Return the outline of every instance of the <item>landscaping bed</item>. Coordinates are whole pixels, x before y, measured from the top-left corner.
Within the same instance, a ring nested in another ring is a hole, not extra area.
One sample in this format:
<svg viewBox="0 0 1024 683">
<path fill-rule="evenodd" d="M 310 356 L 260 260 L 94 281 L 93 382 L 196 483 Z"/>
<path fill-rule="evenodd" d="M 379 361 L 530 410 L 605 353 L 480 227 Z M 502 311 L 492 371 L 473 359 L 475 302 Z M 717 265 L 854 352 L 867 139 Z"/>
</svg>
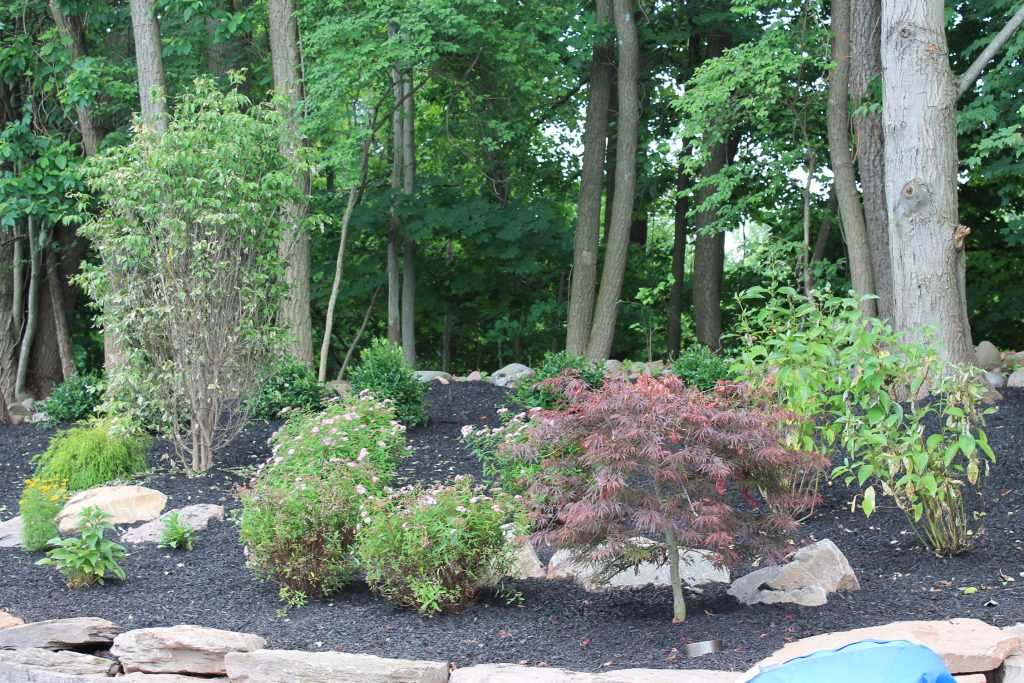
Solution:
<svg viewBox="0 0 1024 683">
<path fill-rule="evenodd" d="M 825 502 L 802 528 L 798 543 L 830 537 L 844 553 L 860 579 L 860 592 L 832 594 L 827 606 L 810 608 L 785 605 L 742 607 L 720 585 L 706 586 L 702 594 L 688 596 L 689 619 L 682 625 L 671 624 L 672 602 L 669 588 L 646 588 L 629 592 L 594 594 L 568 583 L 532 579 L 516 583 L 524 602 L 510 606 L 495 597 L 453 615 L 429 618 L 395 608 L 357 582 L 333 597 L 282 613 L 276 586 L 257 582 L 246 566 L 236 527 L 229 522 L 216 523 L 198 535 L 193 552 L 163 551 L 152 545 L 130 546 L 126 562 L 127 580 L 70 592 L 57 572 L 34 564 L 38 558 L 16 549 L 0 549 L 0 607 L 31 621 L 70 616 L 100 616 L 130 629 L 187 623 L 258 634 L 273 648 L 370 653 L 385 657 L 454 661 L 460 666 L 486 662 L 522 662 L 579 670 L 640 667 L 744 670 L 795 638 L 900 620 L 975 617 L 1001 627 L 1024 621 L 1024 564 L 1018 529 L 1024 478 L 1024 390 L 1009 389 L 986 430 L 998 460 L 986 482 L 986 534 L 971 551 L 952 559 L 938 559 L 920 547 L 899 511 L 881 508 L 870 520 L 848 510 L 853 491 L 838 485 L 824 489 Z M 506 399 L 505 390 L 481 381 L 430 386 L 427 425 L 407 432 L 414 451 L 399 467 L 400 483 L 444 480 L 456 474 L 480 474 L 478 462 L 459 442 L 462 425 L 496 424 L 495 408 Z M 159 441 L 150 452 L 151 473 L 139 482 L 168 494 L 168 508 L 207 502 L 238 508 L 233 492 L 269 454 L 268 438 L 276 424 L 251 424 L 233 445 L 217 454 L 215 469 L 198 478 L 173 469 L 167 444 Z M 15 516 L 22 483 L 32 472 L 30 457 L 45 450 L 51 431 L 0 425 L 0 520 Z M 681 654 L 683 643 L 716 638 L 725 640 L 725 652 L 691 659 Z"/>
</svg>

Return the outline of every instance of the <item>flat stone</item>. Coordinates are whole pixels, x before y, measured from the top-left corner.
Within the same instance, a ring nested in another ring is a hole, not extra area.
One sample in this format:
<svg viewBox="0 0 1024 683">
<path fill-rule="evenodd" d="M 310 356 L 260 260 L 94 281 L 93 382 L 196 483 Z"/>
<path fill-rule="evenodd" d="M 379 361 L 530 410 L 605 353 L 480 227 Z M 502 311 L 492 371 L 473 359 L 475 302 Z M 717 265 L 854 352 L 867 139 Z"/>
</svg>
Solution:
<svg viewBox="0 0 1024 683">
<path fill-rule="evenodd" d="M 254 651 L 266 647 L 266 641 L 258 635 L 235 632 L 192 625 L 140 629 L 124 632 L 115 638 L 111 653 L 118 657 L 126 673 L 138 671 L 149 673 L 184 673 L 223 676 L 226 672 L 225 655 L 229 653 Z"/>
<path fill-rule="evenodd" d="M 621 361 L 613 359 L 605 360 L 604 367 L 604 375 L 612 377 L 617 377 L 627 373 L 627 371 L 624 365 Z"/>
<path fill-rule="evenodd" d="M 58 515 L 58 527 L 61 534 L 75 533 L 81 512 L 87 507 L 98 507 L 111 516 L 109 522 L 116 525 L 154 520 L 163 511 L 168 497 L 160 491 L 140 486 L 102 486 L 82 491 L 71 498 Z"/>
<path fill-rule="evenodd" d="M 234 652 L 226 655 L 227 673 L 231 683 L 338 683 L 446 683 L 448 679 L 448 664 L 444 662 L 390 659 L 367 655 L 332 652 L 310 652 L 290 650 L 258 650 L 253 652 L 241 653 Z"/>
<path fill-rule="evenodd" d="M 738 673 L 712 670 L 675 670 L 653 669 L 626 669 L 602 674 L 596 678 L 603 683 L 656 683 L 735 683 Z"/>
<path fill-rule="evenodd" d="M 1024 683 L 1024 651 L 1019 651 L 1006 658 L 1003 663 L 1003 683 Z M 1018 636 L 1024 645 L 1024 624 L 1018 623 L 1016 625 L 1004 628 L 1003 631 L 1009 634 Z"/>
<path fill-rule="evenodd" d="M 837 591 L 855 591 L 860 589 L 859 583 L 846 558 L 830 539 L 823 539 L 796 552 L 791 562 L 779 566 L 762 568 L 737 579 L 727 591 L 744 604 L 758 604 L 792 603 L 806 606 L 819 606 L 827 603 L 828 595 Z"/>
<path fill-rule="evenodd" d="M 659 565 L 652 562 L 643 562 L 635 568 L 628 568 L 615 574 L 606 582 L 599 581 L 600 567 L 595 564 L 574 562 L 569 551 L 559 550 L 552 557 L 548 564 L 547 579 L 569 578 L 590 592 L 602 592 L 611 590 L 632 589 L 652 584 L 656 586 L 671 586 L 669 563 Z M 729 569 L 722 567 L 716 567 L 712 561 L 712 554 L 708 551 L 687 549 L 680 552 L 680 578 L 684 585 L 695 586 L 713 583 L 728 583 L 730 579 Z M 632 540 L 640 546 L 655 544 L 652 540 L 641 537 Z"/>
<path fill-rule="evenodd" d="M 422 370 L 420 371 L 415 371 L 413 374 L 414 379 L 421 382 L 430 382 L 439 380 L 439 379 L 449 383 L 452 379 L 452 374 L 442 371 Z"/>
<path fill-rule="evenodd" d="M 478 370 L 474 370 L 465 377 L 465 381 L 481 381 L 483 378 L 482 373 Z"/>
<path fill-rule="evenodd" d="M 1007 378 L 1006 387 L 1011 388 L 1024 388 L 1024 367 L 1016 370 Z"/>
<path fill-rule="evenodd" d="M 102 681 L 111 681 L 115 680 L 106 676 L 86 675 L 64 673 L 34 666 L 28 666 L 16 663 L 0 662 L 0 680 L 4 683 L 96 683 Z"/>
<path fill-rule="evenodd" d="M 223 677 L 196 677 L 179 674 L 150 674 L 138 672 L 134 672 L 129 674 L 117 677 L 112 683 L 229 683 L 230 679 Z"/>
<path fill-rule="evenodd" d="M 1000 353 L 996 346 L 987 340 L 979 343 L 975 349 L 977 366 L 985 370 L 991 370 L 1000 367 L 1002 362 Z"/>
<path fill-rule="evenodd" d="M 546 577 L 546 571 L 532 543 L 527 539 L 516 538 L 513 524 L 510 523 L 502 526 L 505 536 L 509 543 L 515 545 L 517 549 L 516 558 L 517 563 L 512 578 L 517 579 L 540 578 Z"/>
<path fill-rule="evenodd" d="M 0 650 L 0 663 L 17 664 L 25 666 L 42 668 L 52 672 L 83 675 L 112 675 L 120 670 L 116 661 L 81 653 L 66 651 L 55 651 L 39 648 L 22 648 L 10 650 Z"/>
<path fill-rule="evenodd" d="M 224 520 L 225 510 L 223 506 L 212 504 L 195 504 L 163 513 L 156 519 L 126 531 L 121 535 L 120 542 L 134 544 L 151 542 L 155 543 L 159 540 L 166 519 L 176 511 L 179 515 L 181 522 L 199 532 L 207 529 L 211 521 L 220 521 Z"/>
<path fill-rule="evenodd" d="M 557 668 L 535 667 L 507 664 L 483 664 L 456 669 L 451 675 L 448 683 L 609 683 L 608 679 L 601 678 L 596 674 L 577 672 Z"/>
<path fill-rule="evenodd" d="M 952 678 L 958 683 L 987 683 L 987 676 L 982 673 L 957 675 Z"/>
<path fill-rule="evenodd" d="M 520 380 L 534 375 L 534 370 L 522 364 L 516 363 L 511 363 L 496 371 L 491 377 L 494 385 L 504 387 L 514 387 Z"/>
<path fill-rule="evenodd" d="M 880 626 L 812 636 L 788 644 L 758 664 L 766 665 L 780 663 L 821 650 L 833 650 L 858 641 L 871 639 L 884 640 L 905 640 L 927 646 L 939 654 L 946 666 L 952 674 L 985 672 L 997 669 L 1005 659 L 1019 650 L 1021 639 L 1015 632 L 1001 630 L 976 619 L 959 618 L 946 621 L 903 621 Z"/>
<path fill-rule="evenodd" d="M 0 649 L 21 648 L 42 648 L 52 650 L 68 649 L 84 645 L 108 646 L 123 629 L 107 620 L 91 617 L 75 617 L 77 618 L 59 619 L 33 622 L 0 630 Z"/>
<path fill-rule="evenodd" d="M 16 516 L 4 522 L 0 523 L 0 548 L 11 547 L 22 547 L 24 525 L 21 516 Z"/>
<path fill-rule="evenodd" d="M 6 611 L 0 611 L 0 630 L 22 625 L 25 623 L 23 619 L 13 615 Z"/>
<path fill-rule="evenodd" d="M 999 370 L 990 370 L 985 372 L 985 377 L 991 386 L 996 389 L 1005 387 L 1007 382 L 1006 376 Z"/>
</svg>

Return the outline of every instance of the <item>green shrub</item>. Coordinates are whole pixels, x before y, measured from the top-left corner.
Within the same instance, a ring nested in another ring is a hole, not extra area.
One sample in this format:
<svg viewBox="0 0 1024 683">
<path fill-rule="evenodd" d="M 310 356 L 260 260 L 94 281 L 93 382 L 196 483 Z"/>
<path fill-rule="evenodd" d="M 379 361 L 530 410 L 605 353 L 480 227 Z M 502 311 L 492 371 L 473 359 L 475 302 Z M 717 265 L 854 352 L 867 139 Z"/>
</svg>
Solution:
<svg viewBox="0 0 1024 683">
<path fill-rule="evenodd" d="M 66 482 L 58 479 L 37 478 L 26 480 L 19 503 L 20 513 L 23 524 L 22 539 L 24 552 L 36 552 L 46 547 L 50 539 L 58 535 L 56 518 L 68 498 Z"/>
<path fill-rule="evenodd" d="M 258 419 L 270 420 L 278 417 L 285 408 L 311 410 L 320 409 L 327 395 L 324 385 L 320 383 L 311 368 L 292 359 L 287 359 L 276 363 L 262 373 L 255 393 L 248 402 L 250 415 Z"/>
<path fill-rule="evenodd" d="M 368 390 L 381 399 L 388 399 L 394 403 L 396 419 L 406 426 L 414 426 L 426 422 L 425 397 L 426 385 L 413 377 L 413 368 L 405 362 L 401 349 L 382 338 L 377 338 L 361 353 L 360 362 L 351 373 L 350 380 L 355 390 Z"/>
<path fill-rule="evenodd" d="M 352 546 L 359 521 L 360 503 L 367 494 L 380 492 L 391 481 L 405 444 L 404 427 L 394 419 L 392 407 L 365 392 L 342 401 L 330 401 L 323 413 L 296 413 L 272 438 L 272 456 L 259 468 L 252 482 L 241 494 L 240 534 L 250 568 L 262 577 L 275 579 L 286 590 L 283 595 L 323 596 L 341 589 L 353 574 Z"/>
<path fill-rule="evenodd" d="M 35 477 L 53 479 L 65 481 L 69 491 L 76 492 L 113 480 L 128 478 L 147 469 L 146 455 L 151 441 L 146 435 L 130 435 L 112 434 L 108 424 L 100 422 L 93 425 L 72 428 L 54 435 L 47 450 L 33 459 L 36 464 Z"/>
<path fill-rule="evenodd" d="M 518 495 L 524 494 L 532 481 L 536 478 L 539 466 L 533 463 L 524 463 L 511 457 L 506 447 L 512 444 L 525 442 L 531 415 L 542 410 L 538 407 L 517 413 L 503 407 L 498 409 L 497 413 L 502 423 L 499 427 L 490 428 L 485 426 L 477 428 L 467 424 L 461 428 L 461 439 L 480 461 L 484 478 L 490 484 L 509 494 Z"/>
<path fill-rule="evenodd" d="M 687 385 L 705 391 L 712 389 L 719 380 L 729 380 L 733 378 L 730 369 L 731 361 L 724 357 L 713 353 L 705 347 L 699 346 L 681 352 L 679 357 L 671 363 L 670 371 Z"/>
<path fill-rule="evenodd" d="M 603 381 L 603 365 L 594 363 L 583 356 L 577 356 L 564 351 L 547 355 L 543 363 L 535 369 L 535 373 L 527 382 L 522 382 L 516 392 L 516 401 L 525 408 L 538 407 L 549 409 L 556 409 L 564 406 L 564 400 L 548 384 L 541 384 L 546 380 L 568 373 L 582 380 L 591 388 L 600 388 Z"/>
<path fill-rule="evenodd" d="M 51 395 L 44 401 L 40 402 L 39 408 L 49 416 L 49 424 L 76 422 L 94 416 L 94 411 L 102 399 L 105 386 L 103 379 L 94 375 L 74 375 L 53 388 Z"/>
<path fill-rule="evenodd" d="M 371 588 L 396 605 L 414 608 L 426 615 L 452 612 L 470 603 L 481 590 L 509 574 L 515 565 L 515 548 L 506 537 L 502 525 L 521 516 L 519 503 L 506 494 L 488 495 L 483 486 L 474 486 L 470 477 L 457 477 L 453 483 L 426 488 L 408 487 L 383 498 L 365 497 L 362 511 L 363 517 L 358 534 L 357 558 Z"/>
<path fill-rule="evenodd" d="M 114 527 L 106 520 L 111 516 L 96 507 L 89 507 L 82 511 L 78 528 L 81 533 L 78 537 L 61 538 L 57 537 L 50 540 L 48 544 L 56 546 L 46 554 L 48 556 L 35 564 L 55 566 L 65 577 L 68 588 L 73 590 L 97 583 L 103 586 L 105 577 L 109 572 L 124 581 L 126 571 L 117 563 L 125 557 L 125 548 L 105 537 L 105 531 L 114 531 Z"/>
<path fill-rule="evenodd" d="M 189 524 L 181 519 L 180 514 L 176 511 L 164 517 L 158 541 L 158 548 L 182 550 L 188 551 L 193 550 L 196 530 Z"/>
</svg>

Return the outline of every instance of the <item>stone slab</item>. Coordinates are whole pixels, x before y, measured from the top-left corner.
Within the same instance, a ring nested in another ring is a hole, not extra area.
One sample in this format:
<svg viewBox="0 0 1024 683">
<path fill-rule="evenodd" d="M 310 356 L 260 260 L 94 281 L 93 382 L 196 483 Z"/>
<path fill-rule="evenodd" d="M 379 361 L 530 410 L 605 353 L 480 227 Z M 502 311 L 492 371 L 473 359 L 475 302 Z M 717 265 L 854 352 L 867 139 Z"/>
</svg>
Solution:
<svg viewBox="0 0 1024 683">
<path fill-rule="evenodd" d="M 813 636 L 790 643 L 758 664 L 766 665 L 780 663 L 821 650 L 831 650 L 866 639 L 890 640 L 905 640 L 927 646 L 939 654 L 952 674 L 985 672 L 997 669 L 1006 658 L 1019 650 L 1021 641 L 1017 634 L 999 629 L 976 619 L 959 618 L 946 621 L 905 621 L 879 626 Z"/>
<path fill-rule="evenodd" d="M 6 611 L 0 611 L 0 630 L 22 625 L 25 623 L 23 619 L 13 615 Z"/>
<path fill-rule="evenodd" d="M 738 676 L 736 673 L 712 670 L 677 670 L 655 669 L 626 669 L 602 674 L 597 679 L 603 683 L 735 683 Z"/>
<path fill-rule="evenodd" d="M 20 648 L 22 649 L 0 650 L 0 662 L 4 663 L 43 668 L 53 672 L 82 675 L 95 675 L 106 676 L 117 672 L 121 669 L 115 661 L 94 656 L 70 651 L 55 651 L 39 648 Z"/>
<path fill-rule="evenodd" d="M 333 683 L 446 683 L 448 679 L 448 664 L 443 662 L 391 659 L 384 659 L 377 656 L 331 652 L 309 652 L 289 650 L 259 650 L 252 652 L 227 654 L 225 659 L 228 677 L 232 683 L 324 683 L 329 681 Z"/>
<path fill-rule="evenodd" d="M 22 546 L 24 524 L 21 516 L 16 516 L 4 522 L 0 523 L 0 548 L 17 547 Z"/>
<path fill-rule="evenodd" d="M 138 629 L 125 632 L 115 637 L 111 652 L 120 660 L 126 674 L 138 671 L 148 673 L 178 673 L 222 676 L 226 674 L 225 657 L 228 653 L 247 652 L 264 648 L 267 642 L 258 635 L 241 633 L 192 625 L 176 625 L 178 626 Z"/>
<path fill-rule="evenodd" d="M 108 646 L 123 629 L 107 620 L 90 617 L 78 617 L 74 618 L 49 620 L 29 623 L 0 630 L 0 649 L 27 648 L 40 648 L 54 650 L 66 649 L 86 645 Z"/>
<path fill-rule="evenodd" d="M 178 674 L 150 674 L 138 672 L 135 672 L 111 679 L 111 683 L 229 683 L 229 679 L 225 677 L 197 677 Z"/>
<path fill-rule="evenodd" d="M 69 674 L 37 667 L 7 662 L 0 662 L 0 680 L 4 683 L 97 683 L 103 681 L 111 681 L 116 680 L 105 676 Z"/>
<path fill-rule="evenodd" d="M 611 683 L 606 679 L 599 678 L 597 674 L 575 672 L 557 668 L 534 667 L 509 664 L 483 664 L 456 669 L 451 675 L 448 683 Z"/>
<path fill-rule="evenodd" d="M 64 506 L 58 516 L 58 527 L 61 534 L 75 533 L 81 512 L 87 507 L 98 507 L 111 516 L 108 522 L 118 525 L 149 521 L 158 517 L 166 505 L 167 496 L 160 491 L 140 486 L 103 486 L 86 490 L 74 495 Z"/>
<path fill-rule="evenodd" d="M 144 543 L 154 543 L 158 541 L 162 533 L 165 521 L 170 515 L 177 512 L 182 523 L 193 528 L 197 532 L 205 531 L 212 521 L 220 521 L 224 519 L 225 511 L 224 506 L 204 503 L 187 506 L 165 512 L 156 519 L 125 531 L 121 536 L 121 542 L 133 544 Z"/>
<path fill-rule="evenodd" d="M 651 584 L 658 586 L 670 586 L 670 568 L 667 563 L 659 565 L 651 562 L 643 562 L 635 568 L 628 568 L 613 575 L 607 583 L 598 582 L 597 577 L 600 568 L 594 564 L 573 562 L 570 553 L 564 550 L 558 550 L 552 557 L 548 564 L 546 577 L 550 579 L 570 578 L 590 592 L 638 588 Z M 680 552 L 680 578 L 683 585 L 696 586 L 719 582 L 727 584 L 730 580 L 730 574 L 727 568 L 715 566 L 711 559 L 711 552 L 687 549 Z M 639 545 L 651 544 L 655 542 L 641 537 L 636 540 Z"/>
</svg>

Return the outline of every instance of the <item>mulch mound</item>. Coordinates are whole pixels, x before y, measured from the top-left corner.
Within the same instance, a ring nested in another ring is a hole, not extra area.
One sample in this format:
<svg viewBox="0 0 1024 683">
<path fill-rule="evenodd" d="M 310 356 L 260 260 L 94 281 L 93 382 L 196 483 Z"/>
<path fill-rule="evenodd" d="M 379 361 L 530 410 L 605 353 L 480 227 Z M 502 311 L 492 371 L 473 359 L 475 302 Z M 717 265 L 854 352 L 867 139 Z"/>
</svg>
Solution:
<svg viewBox="0 0 1024 683">
<path fill-rule="evenodd" d="M 999 459 L 986 482 L 985 532 L 974 549 L 957 558 L 939 559 L 919 547 L 898 510 L 882 509 L 869 519 L 848 509 L 853 492 L 838 484 L 825 488 L 825 502 L 803 528 L 798 543 L 830 537 L 846 555 L 862 583 L 860 592 L 833 595 L 826 607 L 740 606 L 718 585 L 688 597 L 689 618 L 683 625 L 671 625 L 671 591 L 650 587 L 630 592 L 591 594 L 565 582 L 519 581 L 523 604 L 507 605 L 494 597 L 455 615 L 431 618 L 394 608 L 357 582 L 335 596 L 283 613 L 275 585 L 257 582 L 245 565 L 237 530 L 231 522 L 217 523 L 198 535 L 193 552 L 162 551 L 151 545 L 132 546 L 125 564 L 128 579 L 76 591 L 67 591 L 59 574 L 17 549 L 0 549 L 0 606 L 30 621 L 71 616 L 100 616 L 130 629 L 186 623 L 260 634 L 272 648 L 370 653 L 378 656 L 453 661 L 460 666 L 489 662 L 524 662 L 584 670 L 631 667 L 745 669 L 791 640 L 815 634 L 908 619 L 975 617 L 1001 627 L 1024 621 L 1024 564 L 1018 527 L 1024 493 L 1024 390 L 1006 390 L 998 413 L 989 418 L 987 432 Z M 508 399 L 504 390 L 482 382 L 430 386 L 428 425 L 408 431 L 414 449 L 399 471 L 404 482 L 442 480 L 459 473 L 479 476 L 479 464 L 458 440 L 462 425 L 496 424 L 495 408 Z M 157 443 L 150 455 L 154 471 L 140 481 L 169 495 L 169 508 L 207 501 L 237 508 L 232 492 L 270 452 L 266 442 L 276 424 L 255 423 L 217 457 L 217 466 L 204 476 L 188 476 L 173 467 L 167 444 Z M 22 482 L 32 474 L 31 456 L 44 450 L 52 431 L 0 425 L 0 520 L 15 515 Z M 723 653 L 688 659 L 679 652 L 684 643 L 716 638 L 726 641 Z"/>
</svg>

